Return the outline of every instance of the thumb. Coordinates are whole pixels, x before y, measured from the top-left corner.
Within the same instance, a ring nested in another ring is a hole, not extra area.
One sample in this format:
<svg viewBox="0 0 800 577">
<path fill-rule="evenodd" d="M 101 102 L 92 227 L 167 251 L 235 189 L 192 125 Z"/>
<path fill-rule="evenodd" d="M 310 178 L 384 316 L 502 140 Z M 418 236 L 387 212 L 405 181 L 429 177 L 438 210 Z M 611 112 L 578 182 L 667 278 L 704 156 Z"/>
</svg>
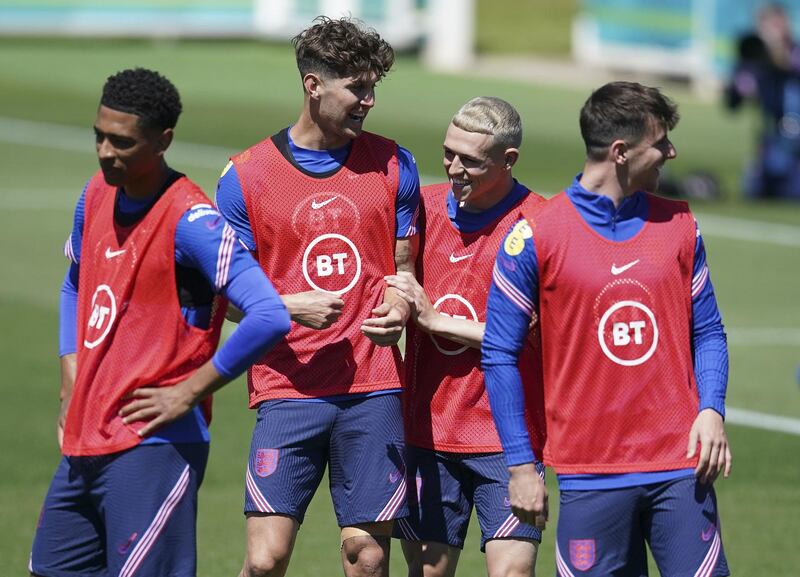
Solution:
<svg viewBox="0 0 800 577">
<path fill-rule="evenodd" d="M 372 310 L 372 314 L 381 316 L 386 315 L 389 311 L 391 306 L 387 303 L 383 303 L 373 309 Z"/>
</svg>

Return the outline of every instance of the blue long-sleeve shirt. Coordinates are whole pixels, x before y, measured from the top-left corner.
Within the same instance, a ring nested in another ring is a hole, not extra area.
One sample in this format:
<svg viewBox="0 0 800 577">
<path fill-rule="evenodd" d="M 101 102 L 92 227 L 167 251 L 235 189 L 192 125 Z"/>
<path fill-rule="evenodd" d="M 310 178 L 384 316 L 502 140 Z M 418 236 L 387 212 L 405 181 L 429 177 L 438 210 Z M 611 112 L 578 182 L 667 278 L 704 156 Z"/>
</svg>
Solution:
<svg viewBox="0 0 800 577">
<path fill-rule="evenodd" d="M 210 294 L 222 294 L 245 313 L 243 320 L 212 358 L 213 365 L 222 376 L 232 379 L 242 373 L 270 347 L 287 333 L 290 327 L 289 315 L 274 288 L 250 254 L 237 242 L 230 242 L 230 237 L 235 234 L 216 209 L 209 204 L 193 206 L 180 219 L 175 232 L 175 265 L 187 271 L 186 284 L 192 286 L 182 288 L 199 295 L 210 302 L 190 302 L 182 305 L 182 313 L 187 322 L 202 329 L 209 326 L 211 313 Z M 85 189 L 76 206 L 72 231 L 65 246 L 65 253 L 71 262 L 62 286 L 59 329 L 59 352 L 62 356 L 77 351 L 77 301 L 85 201 Z M 195 442 L 208 440 L 207 425 L 198 409 L 148 438 L 145 442 Z M 140 218 L 149 210 L 153 200 L 137 201 L 119 193 L 117 207 L 119 213 Z"/>
<path fill-rule="evenodd" d="M 535 237 L 527 238 L 522 253 L 513 258 L 513 266 L 503 266 L 509 257 L 499 250 L 487 306 L 487 322 L 482 348 L 482 362 L 493 415 L 509 466 L 532 462 L 534 458 L 524 421 L 524 397 L 517 362 L 533 314 L 538 306 L 538 265 L 535 248 Z M 698 228 L 694 253 L 692 295 L 692 349 L 701 410 L 711 408 L 723 415 L 728 373 L 728 360 L 726 339 L 708 270 L 703 240 Z M 588 191 L 579 185 L 580 174 L 565 192 L 581 216 L 597 233 L 610 240 L 623 241 L 630 239 L 640 231 L 647 219 L 648 204 L 644 193 L 639 192 L 625 199 L 616 208 L 609 198 Z M 675 471 L 633 473 L 622 475 L 559 475 L 561 489 L 601 489 L 636 485 L 665 480 L 691 474 L 690 468 Z"/>
</svg>

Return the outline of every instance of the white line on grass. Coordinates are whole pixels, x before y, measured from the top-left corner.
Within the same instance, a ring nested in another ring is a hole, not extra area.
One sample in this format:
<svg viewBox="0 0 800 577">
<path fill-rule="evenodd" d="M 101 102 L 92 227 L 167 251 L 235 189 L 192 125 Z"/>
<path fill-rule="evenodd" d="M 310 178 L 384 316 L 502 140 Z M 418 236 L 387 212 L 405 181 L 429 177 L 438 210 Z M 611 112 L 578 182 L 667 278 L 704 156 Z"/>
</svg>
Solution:
<svg viewBox="0 0 800 577">
<path fill-rule="evenodd" d="M 760 327 L 750 327 L 746 328 L 738 327 L 731 327 L 726 329 L 729 345 L 736 345 L 759 346 L 800 346 L 800 329 L 790 328 Z"/>
<path fill-rule="evenodd" d="M 780 416 L 731 407 L 726 409 L 726 422 L 732 424 L 772 431 L 786 433 L 800 436 L 800 419 Z"/>
</svg>

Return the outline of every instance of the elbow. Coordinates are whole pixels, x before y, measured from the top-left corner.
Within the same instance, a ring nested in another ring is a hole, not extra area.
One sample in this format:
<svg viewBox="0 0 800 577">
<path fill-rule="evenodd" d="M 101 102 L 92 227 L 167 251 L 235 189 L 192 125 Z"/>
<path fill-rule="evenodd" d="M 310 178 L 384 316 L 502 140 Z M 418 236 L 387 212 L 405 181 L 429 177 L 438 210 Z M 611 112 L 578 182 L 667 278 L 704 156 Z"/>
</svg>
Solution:
<svg viewBox="0 0 800 577">
<path fill-rule="evenodd" d="M 274 327 L 277 339 L 282 338 L 288 334 L 291 329 L 291 317 L 286 309 L 282 307 L 275 316 Z"/>
</svg>

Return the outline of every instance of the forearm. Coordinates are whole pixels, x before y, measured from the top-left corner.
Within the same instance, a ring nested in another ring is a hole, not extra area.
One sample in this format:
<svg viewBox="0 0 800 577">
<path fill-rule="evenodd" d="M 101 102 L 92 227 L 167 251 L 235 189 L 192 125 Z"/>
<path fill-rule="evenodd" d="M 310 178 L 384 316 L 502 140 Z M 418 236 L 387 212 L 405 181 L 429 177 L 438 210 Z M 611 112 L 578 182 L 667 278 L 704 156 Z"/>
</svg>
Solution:
<svg viewBox="0 0 800 577">
<path fill-rule="evenodd" d="M 204 364 L 187 379 L 175 386 L 183 388 L 187 396 L 190 400 L 191 407 L 195 406 L 201 401 L 221 388 L 233 379 L 221 374 L 214 364 L 214 359 L 208 361 Z"/>
<path fill-rule="evenodd" d="M 507 465 L 511 467 L 535 461 L 535 455 L 532 448 L 525 418 L 525 396 L 519 371 L 516 366 L 500 365 L 484 366 L 486 387 L 488 394 L 493 418 L 502 446 Z"/>
<path fill-rule="evenodd" d="M 62 402 L 71 398 L 71 397 L 76 375 L 77 363 L 77 353 L 64 354 L 60 359 L 61 376 L 60 399 Z"/>
<path fill-rule="evenodd" d="M 729 365 L 726 336 L 721 324 L 694 336 L 694 368 L 699 397 L 699 411 L 711 408 L 724 417 Z"/>
<path fill-rule="evenodd" d="M 288 332 L 290 328 L 288 315 L 279 298 L 271 285 L 258 267 L 252 267 L 230 281 L 225 290 L 226 295 L 244 314 L 236 329 L 212 358 L 216 371 L 228 379 L 234 378 L 245 370 Z"/>
<path fill-rule="evenodd" d="M 435 336 L 439 336 L 447 339 L 476 349 L 480 349 L 484 335 L 485 323 L 451 317 L 434 311 L 429 322 L 424 326 L 420 323 L 422 330 Z"/>
</svg>

